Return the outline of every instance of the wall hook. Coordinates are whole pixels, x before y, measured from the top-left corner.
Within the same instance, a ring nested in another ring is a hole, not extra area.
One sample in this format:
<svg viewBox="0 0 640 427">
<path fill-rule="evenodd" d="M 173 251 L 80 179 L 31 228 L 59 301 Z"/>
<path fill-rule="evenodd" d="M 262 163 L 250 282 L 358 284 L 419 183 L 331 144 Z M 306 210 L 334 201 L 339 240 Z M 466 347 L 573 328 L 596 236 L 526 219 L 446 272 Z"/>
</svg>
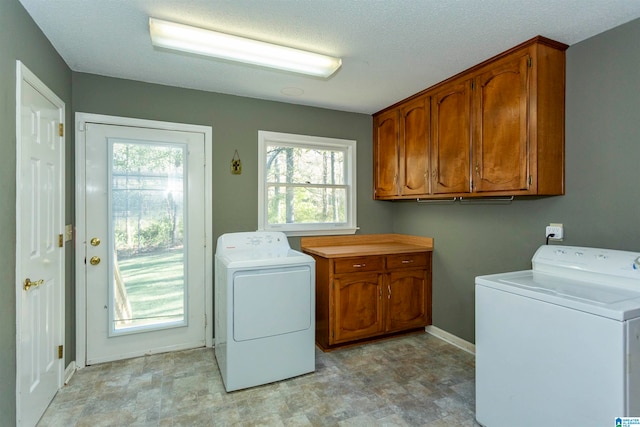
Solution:
<svg viewBox="0 0 640 427">
<path fill-rule="evenodd" d="M 232 158 L 231 163 L 231 173 L 235 175 L 239 175 L 242 171 L 242 167 L 240 158 L 237 149 L 236 149 Z"/>
</svg>

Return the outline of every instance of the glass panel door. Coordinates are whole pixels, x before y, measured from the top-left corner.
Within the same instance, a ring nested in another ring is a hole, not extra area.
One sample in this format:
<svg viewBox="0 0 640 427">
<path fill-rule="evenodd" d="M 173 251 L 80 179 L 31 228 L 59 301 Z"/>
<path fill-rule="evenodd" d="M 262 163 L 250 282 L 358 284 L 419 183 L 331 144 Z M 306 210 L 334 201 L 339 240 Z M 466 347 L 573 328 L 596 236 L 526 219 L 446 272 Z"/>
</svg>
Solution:
<svg viewBox="0 0 640 427">
<path fill-rule="evenodd" d="M 91 364 L 166 351 L 202 346 L 205 342 L 206 271 L 207 267 L 205 222 L 206 214 L 204 135 L 200 133 L 88 123 L 86 127 L 85 242 L 86 308 L 86 364 Z"/>
</svg>

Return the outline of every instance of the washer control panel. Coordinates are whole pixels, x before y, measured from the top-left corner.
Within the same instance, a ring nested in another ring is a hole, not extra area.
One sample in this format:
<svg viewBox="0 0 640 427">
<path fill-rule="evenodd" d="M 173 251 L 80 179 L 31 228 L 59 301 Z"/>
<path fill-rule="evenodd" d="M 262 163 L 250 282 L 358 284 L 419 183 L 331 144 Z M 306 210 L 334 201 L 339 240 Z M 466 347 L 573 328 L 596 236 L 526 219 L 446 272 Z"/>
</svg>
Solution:
<svg viewBox="0 0 640 427">
<path fill-rule="evenodd" d="M 543 245 L 537 250 L 532 259 L 533 269 L 537 271 L 554 271 L 561 269 L 640 279 L 640 252 L 635 252 L 597 248 L 550 245 Z"/>
</svg>

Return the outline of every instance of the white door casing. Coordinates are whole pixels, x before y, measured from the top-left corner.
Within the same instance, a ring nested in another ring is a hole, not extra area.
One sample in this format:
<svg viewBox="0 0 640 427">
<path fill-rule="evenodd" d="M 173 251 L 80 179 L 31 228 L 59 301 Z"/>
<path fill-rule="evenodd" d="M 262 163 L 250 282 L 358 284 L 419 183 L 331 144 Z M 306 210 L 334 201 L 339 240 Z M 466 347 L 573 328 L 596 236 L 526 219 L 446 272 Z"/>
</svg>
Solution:
<svg viewBox="0 0 640 427">
<path fill-rule="evenodd" d="M 60 347 L 64 342 L 64 210 L 64 138 L 65 104 L 19 61 L 17 61 L 16 108 L 16 284 L 16 417 L 18 425 L 31 426 L 36 424 L 63 383 L 64 373 L 64 360 Z"/>
<path fill-rule="evenodd" d="M 211 195 L 211 170 L 208 162 L 212 133 L 210 127 L 79 113 L 76 113 L 76 176 L 78 184 L 76 190 L 77 226 L 77 346 L 76 365 L 80 367 L 90 364 L 204 345 L 212 347 L 212 326 L 208 320 L 212 315 L 212 270 Z M 113 335 L 113 319 L 109 317 L 110 307 L 107 284 L 114 271 L 114 253 L 108 223 L 112 218 L 108 218 L 110 190 L 107 181 L 110 172 L 109 147 L 113 147 L 114 141 L 128 141 L 182 143 L 188 147 L 188 168 L 192 171 L 188 179 L 188 207 L 186 246 L 188 288 L 186 302 L 185 320 L 188 325 L 165 329 Z M 102 261 L 96 265 L 90 265 L 89 259 L 97 255 Z M 97 246 L 91 245 L 89 241 L 97 236 L 103 241 Z"/>
</svg>

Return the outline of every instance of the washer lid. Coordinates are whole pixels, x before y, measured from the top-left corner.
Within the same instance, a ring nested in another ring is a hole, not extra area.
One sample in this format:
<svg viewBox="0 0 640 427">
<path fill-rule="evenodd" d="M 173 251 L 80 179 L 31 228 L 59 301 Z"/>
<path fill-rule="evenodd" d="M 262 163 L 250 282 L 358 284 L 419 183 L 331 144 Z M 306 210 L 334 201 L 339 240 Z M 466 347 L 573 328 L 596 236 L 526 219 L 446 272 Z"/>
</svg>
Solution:
<svg viewBox="0 0 640 427">
<path fill-rule="evenodd" d="M 476 277 L 476 286 L 485 286 L 566 307 L 621 321 L 640 317 L 640 282 L 637 289 L 626 287 L 619 287 L 614 284 L 607 284 L 571 279 L 554 275 L 529 270 L 525 271 L 506 273 Z"/>
</svg>

